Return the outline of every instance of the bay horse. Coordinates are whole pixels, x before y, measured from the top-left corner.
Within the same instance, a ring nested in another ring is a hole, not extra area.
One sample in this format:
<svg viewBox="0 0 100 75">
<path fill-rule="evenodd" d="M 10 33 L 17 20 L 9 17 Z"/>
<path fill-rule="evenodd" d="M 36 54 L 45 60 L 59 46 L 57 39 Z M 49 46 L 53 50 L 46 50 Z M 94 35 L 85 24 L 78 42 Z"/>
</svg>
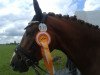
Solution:
<svg viewBox="0 0 100 75">
<path fill-rule="evenodd" d="M 41 53 L 40 48 L 36 42 L 35 39 L 37 32 L 39 31 L 38 26 L 41 23 L 43 23 L 47 25 L 47 32 L 50 34 L 51 38 L 51 42 L 49 46 L 50 50 L 58 49 L 65 53 L 76 65 L 81 72 L 82 75 L 100 75 L 100 29 L 96 26 L 93 25 L 77 19 L 76 16 L 70 17 L 68 16 L 56 15 L 52 13 L 46 14 L 42 13 L 42 12 L 38 4 L 37 0 L 34 0 L 34 7 L 36 14 L 33 18 L 32 20 L 26 28 L 26 32 L 25 32 L 21 41 L 19 45 L 16 47 L 15 52 L 12 58 L 11 62 L 11 66 L 12 66 L 14 70 L 17 70 L 21 72 L 28 71 L 29 67 L 29 66 L 33 65 L 37 65 L 39 61 L 42 57 Z"/>
</svg>

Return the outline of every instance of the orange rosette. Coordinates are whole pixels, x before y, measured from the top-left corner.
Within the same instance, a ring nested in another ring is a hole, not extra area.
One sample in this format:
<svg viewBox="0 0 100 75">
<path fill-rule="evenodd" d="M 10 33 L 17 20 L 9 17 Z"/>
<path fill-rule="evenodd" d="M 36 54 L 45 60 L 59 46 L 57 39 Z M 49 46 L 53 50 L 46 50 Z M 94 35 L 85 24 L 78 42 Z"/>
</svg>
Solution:
<svg viewBox="0 0 100 75">
<path fill-rule="evenodd" d="M 50 75 L 54 75 L 54 70 L 52 58 L 49 48 L 48 44 L 49 45 L 51 41 L 50 35 L 46 32 L 38 32 L 38 34 L 36 36 L 36 40 L 37 44 L 41 47 L 41 51 L 44 61 L 45 66 L 50 74 Z"/>
</svg>

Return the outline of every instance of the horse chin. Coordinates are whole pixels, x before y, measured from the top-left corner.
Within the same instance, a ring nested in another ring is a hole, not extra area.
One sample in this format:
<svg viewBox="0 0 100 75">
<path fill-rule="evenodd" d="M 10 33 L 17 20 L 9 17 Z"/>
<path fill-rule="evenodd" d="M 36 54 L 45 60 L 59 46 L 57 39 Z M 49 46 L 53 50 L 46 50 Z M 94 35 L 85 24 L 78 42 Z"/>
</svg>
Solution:
<svg viewBox="0 0 100 75">
<path fill-rule="evenodd" d="M 21 72 L 20 73 L 26 72 L 30 69 L 21 69 L 17 71 Z"/>
<path fill-rule="evenodd" d="M 21 67 L 12 67 L 13 71 L 17 71 L 21 73 L 26 72 L 30 69 L 28 67 L 24 67 L 20 66 Z"/>
<path fill-rule="evenodd" d="M 20 62 L 16 61 L 18 62 L 13 62 L 9 65 L 12 67 L 13 71 L 17 71 L 21 73 L 23 72 L 27 72 L 29 70 L 29 66 L 28 66 L 24 63 Z"/>
</svg>

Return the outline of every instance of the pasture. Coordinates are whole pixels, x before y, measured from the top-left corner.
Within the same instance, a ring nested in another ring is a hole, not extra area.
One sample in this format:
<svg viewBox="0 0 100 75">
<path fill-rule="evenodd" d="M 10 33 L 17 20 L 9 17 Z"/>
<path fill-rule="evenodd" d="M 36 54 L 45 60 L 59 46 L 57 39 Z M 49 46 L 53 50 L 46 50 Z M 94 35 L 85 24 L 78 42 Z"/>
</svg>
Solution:
<svg viewBox="0 0 100 75">
<path fill-rule="evenodd" d="M 10 60 L 12 55 L 14 51 L 14 48 L 17 46 L 15 45 L 0 45 L 0 75 L 36 75 L 33 69 L 30 67 L 30 70 L 27 72 L 23 73 L 15 72 L 11 69 L 10 64 Z M 64 68 L 66 63 L 66 59 L 67 59 L 65 55 L 60 51 L 59 50 L 55 50 L 52 52 L 52 56 L 55 57 L 56 56 L 60 56 L 61 58 L 61 62 L 60 63 L 56 62 L 54 62 L 55 69 L 58 70 Z M 42 60 L 38 63 L 40 63 L 40 68 L 41 66 L 44 70 L 45 69 L 43 60 Z M 41 75 L 44 75 L 44 72 L 40 71 L 41 73 Z"/>
</svg>

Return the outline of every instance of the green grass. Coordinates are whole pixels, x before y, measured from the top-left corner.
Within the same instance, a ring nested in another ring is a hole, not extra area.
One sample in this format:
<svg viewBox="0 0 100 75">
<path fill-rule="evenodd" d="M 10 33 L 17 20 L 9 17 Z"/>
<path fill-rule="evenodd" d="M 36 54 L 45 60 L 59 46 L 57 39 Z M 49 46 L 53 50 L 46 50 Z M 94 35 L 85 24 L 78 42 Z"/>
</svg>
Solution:
<svg viewBox="0 0 100 75">
<path fill-rule="evenodd" d="M 30 70 L 27 72 L 23 73 L 15 72 L 11 69 L 10 64 L 10 60 L 12 55 L 14 51 L 15 45 L 0 45 L 0 75 L 35 75 L 35 73 L 33 69 L 31 67 Z M 58 50 L 54 50 L 52 53 L 52 57 L 59 56 L 61 56 L 61 61 L 63 61 L 59 64 L 58 62 L 54 62 L 54 66 L 56 70 L 60 69 L 65 67 L 67 57 L 66 59 L 66 57 L 62 52 Z M 44 65 L 44 63 L 42 59 L 40 62 L 40 66 L 45 69 L 46 69 Z M 42 75 L 43 75 L 45 74 L 41 71 L 40 70 L 41 74 Z"/>
</svg>

